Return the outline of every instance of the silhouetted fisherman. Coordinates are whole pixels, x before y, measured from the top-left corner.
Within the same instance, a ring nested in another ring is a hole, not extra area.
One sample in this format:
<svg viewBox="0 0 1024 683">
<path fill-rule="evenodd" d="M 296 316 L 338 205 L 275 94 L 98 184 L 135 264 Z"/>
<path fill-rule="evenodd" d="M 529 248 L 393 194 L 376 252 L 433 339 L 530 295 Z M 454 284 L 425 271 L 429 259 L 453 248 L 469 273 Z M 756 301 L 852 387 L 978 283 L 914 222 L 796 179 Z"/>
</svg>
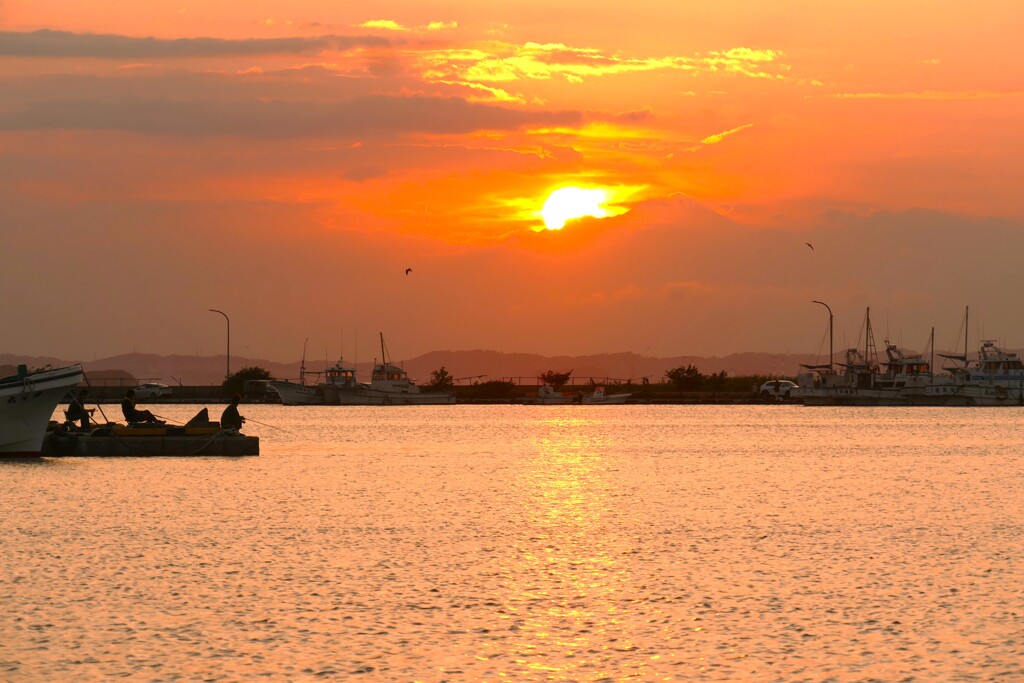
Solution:
<svg viewBox="0 0 1024 683">
<path fill-rule="evenodd" d="M 135 390 L 129 389 L 121 403 L 122 412 L 127 423 L 137 423 L 164 424 L 149 411 L 136 408 L 135 401 Z"/>
<path fill-rule="evenodd" d="M 84 405 L 85 397 L 88 393 L 88 389 L 84 388 L 76 395 L 72 392 L 71 400 L 68 408 L 65 414 L 66 418 L 69 422 L 80 421 L 80 428 L 83 430 L 89 430 L 90 418 L 95 409 L 86 409 Z"/>
<path fill-rule="evenodd" d="M 241 397 L 238 393 L 235 393 L 231 402 L 225 409 L 222 414 L 220 422 L 222 428 L 231 428 L 240 430 L 245 419 L 239 414 L 238 407 Z"/>
</svg>

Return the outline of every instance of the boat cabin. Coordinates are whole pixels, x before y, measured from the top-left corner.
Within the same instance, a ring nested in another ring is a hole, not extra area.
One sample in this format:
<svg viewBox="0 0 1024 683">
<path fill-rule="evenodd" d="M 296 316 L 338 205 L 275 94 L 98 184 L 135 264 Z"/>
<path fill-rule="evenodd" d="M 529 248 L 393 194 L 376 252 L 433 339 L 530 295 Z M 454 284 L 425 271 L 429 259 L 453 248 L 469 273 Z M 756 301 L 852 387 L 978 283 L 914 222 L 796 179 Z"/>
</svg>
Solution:
<svg viewBox="0 0 1024 683">
<path fill-rule="evenodd" d="M 407 373 L 403 369 L 388 363 L 386 364 L 379 364 L 374 367 L 372 375 L 372 381 L 408 381 Z"/>
<path fill-rule="evenodd" d="M 331 386 L 341 388 L 356 386 L 356 375 L 355 368 L 345 367 L 340 360 L 332 367 L 325 370 L 324 376 L 325 378 L 324 383 Z"/>
</svg>

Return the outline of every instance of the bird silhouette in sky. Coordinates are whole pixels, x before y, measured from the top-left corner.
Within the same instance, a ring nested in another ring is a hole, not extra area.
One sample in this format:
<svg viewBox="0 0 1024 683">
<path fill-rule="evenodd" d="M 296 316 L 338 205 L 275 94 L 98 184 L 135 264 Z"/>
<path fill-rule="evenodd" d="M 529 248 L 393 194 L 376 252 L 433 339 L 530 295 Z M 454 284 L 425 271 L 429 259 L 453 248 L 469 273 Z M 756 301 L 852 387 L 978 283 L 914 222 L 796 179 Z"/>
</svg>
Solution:
<svg viewBox="0 0 1024 683">
<path fill-rule="evenodd" d="M 408 275 L 412 272 L 412 268 L 406 268 L 405 270 L 405 274 Z"/>
<path fill-rule="evenodd" d="M 806 245 L 813 251 L 814 251 L 814 247 L 811 243 L 807 242 L 805 242 Z"/>
</svg>

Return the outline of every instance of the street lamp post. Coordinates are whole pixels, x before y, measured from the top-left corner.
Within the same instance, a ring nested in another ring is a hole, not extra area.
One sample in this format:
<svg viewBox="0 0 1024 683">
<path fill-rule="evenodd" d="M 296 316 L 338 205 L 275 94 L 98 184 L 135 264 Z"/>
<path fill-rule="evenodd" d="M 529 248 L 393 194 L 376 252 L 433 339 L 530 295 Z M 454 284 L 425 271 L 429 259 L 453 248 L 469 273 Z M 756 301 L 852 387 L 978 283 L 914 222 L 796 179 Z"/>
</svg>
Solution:
<svg viewBox="0 0 1024 683">
<path fill-rule="evenodd" d="M 230 369 L 230 320 L 226 313 L 217 309 L 207 309 L 211 312 L 215 312 L 220 314 L 225 318 L 227 325 L 227 342 L 226 365 L 226 378 L 231 376 Z"/>
<path fill-rule="evenodd" d="M 824 306 L 828 310 L 829 316 L 829 336 L 830 344 L 829 367 L 831 371 L 833 364 L 833 315 L 830 307 L 825 302 L 815 300 L 811 302 Z"/>
</svg>

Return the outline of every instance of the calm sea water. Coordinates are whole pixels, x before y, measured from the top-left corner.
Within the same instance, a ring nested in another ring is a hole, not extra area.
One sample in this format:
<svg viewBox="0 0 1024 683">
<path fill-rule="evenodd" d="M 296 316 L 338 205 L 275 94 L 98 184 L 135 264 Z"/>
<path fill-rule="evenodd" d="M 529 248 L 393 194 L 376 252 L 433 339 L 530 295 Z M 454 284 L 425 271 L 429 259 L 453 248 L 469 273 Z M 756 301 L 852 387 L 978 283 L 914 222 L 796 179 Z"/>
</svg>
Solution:
<svg viewBox="0 0 1024 683">
<path fill-rule="evenodd" d="M 1024 681 L 1024 409 L 816 409 L 793 406 L 472 406 L 389 408 L 243 406 L 243 414 L 279 429 L 249 423 L 248 432 L 261 436 L 261 457 L 237 459 L 70 459 L 0 465 L 0 681 L 176 680 L 559 681 Z M 197 406 L 159 406 L 157 412 L 181 421 Z"/>
</svg>

